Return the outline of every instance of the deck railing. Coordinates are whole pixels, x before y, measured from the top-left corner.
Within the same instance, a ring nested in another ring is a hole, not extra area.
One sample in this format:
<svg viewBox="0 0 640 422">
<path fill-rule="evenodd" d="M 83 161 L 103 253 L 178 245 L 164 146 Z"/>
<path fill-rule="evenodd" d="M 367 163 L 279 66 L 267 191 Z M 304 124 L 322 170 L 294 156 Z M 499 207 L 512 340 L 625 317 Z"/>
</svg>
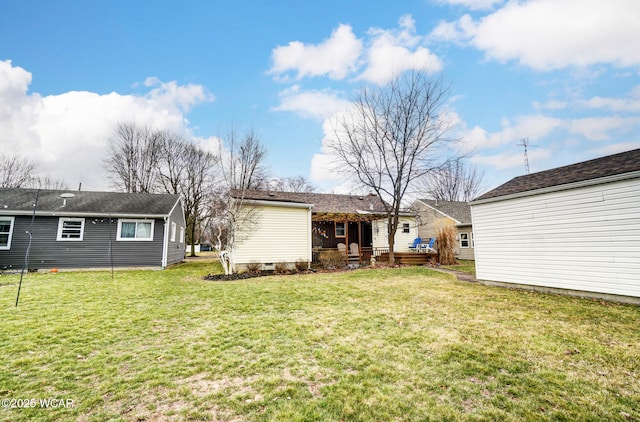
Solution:
<svg viewBox="0 0 640 422">
<path fill-rule="evenodd" d="M 370 263 L 372 255 L 377 261 L 381 255 L 389 252 L 389 247 L 362 247 L 359 251 L 359 263 Z M 319 265 L 322 252 L 329 251 L 338 251 L 338 248 L 313 248 L 312 253 L 312 264 Z M 348 253 L 345 253 L 345 260 L 348 260 Z"/>
</svg>

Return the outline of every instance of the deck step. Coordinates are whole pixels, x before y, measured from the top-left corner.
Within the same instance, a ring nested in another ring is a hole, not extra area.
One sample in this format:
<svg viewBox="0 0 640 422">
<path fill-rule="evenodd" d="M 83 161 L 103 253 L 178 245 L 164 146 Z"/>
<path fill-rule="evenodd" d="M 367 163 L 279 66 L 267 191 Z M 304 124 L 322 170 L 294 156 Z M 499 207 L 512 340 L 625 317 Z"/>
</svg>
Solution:
<svg viewBox="0 0 640 422">
<path fill-rule="evenodd" d="M 408 252 L 394 252 L 395 263 L 402 265 L 425 265 L 429 263 L 433 258 L 437 259 L 437 253 Z M 377 259 L 378 261 L 383 262 L 389 262 L 389 253 L 382 253 Z"/>
</svg>

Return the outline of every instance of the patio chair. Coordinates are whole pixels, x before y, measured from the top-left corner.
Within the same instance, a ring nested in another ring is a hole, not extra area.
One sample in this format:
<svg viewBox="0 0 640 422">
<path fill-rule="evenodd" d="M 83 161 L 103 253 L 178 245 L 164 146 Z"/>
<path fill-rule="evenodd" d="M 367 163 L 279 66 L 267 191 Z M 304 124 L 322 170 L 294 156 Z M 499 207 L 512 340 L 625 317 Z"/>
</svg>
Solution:
<svg viewBox="0 0 640 422">
<path fill-rule="evenodd" d="M 350 261 L 354 261 L 359 262 L 360 258 L 359 252 L 359 248 L 357 243 L 352 243 L 349 245 L 349 249 L 348 260 Z"/>
<path fill-rule="evenodd" d="M 422 239 L 418 237 L 414 239 L 413 243 L 409 245 L 409 250 L 412 251 L 416 252 L 419 251 L 422 241 Z"/>
<path fill-rule="evenodd" d="M 436 253 L 436 251 L 434 248 L 436 238 L 430 238 L 428 243 L 425 243 L 420 245 L 423 250 L 428 253 Z"/>
</svg>

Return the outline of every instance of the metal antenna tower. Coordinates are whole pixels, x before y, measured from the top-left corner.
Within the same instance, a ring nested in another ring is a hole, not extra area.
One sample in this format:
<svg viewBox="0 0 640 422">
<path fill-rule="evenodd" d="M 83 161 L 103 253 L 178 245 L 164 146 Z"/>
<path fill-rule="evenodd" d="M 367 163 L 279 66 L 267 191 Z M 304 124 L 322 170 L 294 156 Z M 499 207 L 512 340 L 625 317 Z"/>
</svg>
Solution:
<svg viewBox="0 0 640 422">
<path fill-rule="evenodd" d="M 526 137 L 521 140 L 521 143 L 517 144 L 519 146 L 523 146 L 524 148 L 524 158 L 526 174 L 529 174 L 530 172 L 529 162 L 528 157 L 528 148 L 530 145 L 528 139 Z"/>
</svg>

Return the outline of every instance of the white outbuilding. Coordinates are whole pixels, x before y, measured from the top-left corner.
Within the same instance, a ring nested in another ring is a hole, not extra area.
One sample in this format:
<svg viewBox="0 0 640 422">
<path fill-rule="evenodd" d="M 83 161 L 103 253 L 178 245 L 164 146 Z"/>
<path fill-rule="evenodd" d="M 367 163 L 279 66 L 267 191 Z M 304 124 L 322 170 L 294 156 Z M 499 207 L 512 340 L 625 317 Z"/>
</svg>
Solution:
<svg viewBox="0 0 640 422">
<path fill-rule="evenodd" d="M 630 151 L 515 178 L 481 196 L 471 203 L 475 241 L 476 277 L 490 284 L 513 286 L 640 303 L 640 149 Z"/>
</svg>

